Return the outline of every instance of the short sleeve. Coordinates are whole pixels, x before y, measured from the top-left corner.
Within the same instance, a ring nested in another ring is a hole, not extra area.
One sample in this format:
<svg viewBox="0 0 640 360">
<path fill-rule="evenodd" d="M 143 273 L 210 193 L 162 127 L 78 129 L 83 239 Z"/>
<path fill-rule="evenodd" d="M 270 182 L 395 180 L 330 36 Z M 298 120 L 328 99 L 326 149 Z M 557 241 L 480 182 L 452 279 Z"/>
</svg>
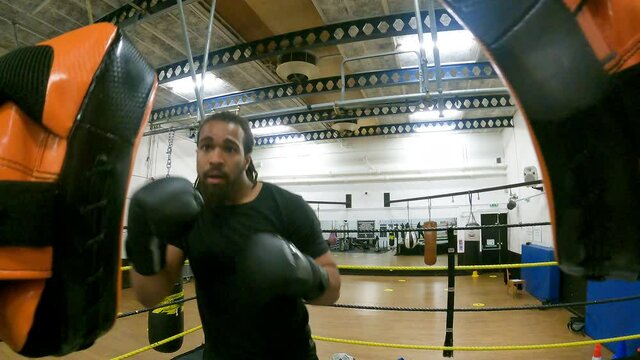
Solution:
<svg viewBox="0 0 640 360">
<path fill-rule="evenodd" d="M 176 239 L 168 239 L 167 243 L 178 248 L 184 252 L 185 251 L 185 247 L 186 239 L 180 238 Z"/>
<path fill-rule="evenodd" d="M 287 205 L 285 210 L 287 213 L 285 217 L 287 221 L 285 234 L 285 238 L 290 241 L 303 253 L 313 258 L 316 258 L 326 253 L 329 249 L 328 245 L 322 234 L 320 223 L 315 213 L 309 205 L 305 202 L 303 198 L 297 195 L 293 195 L 291 200 Z"/>
</svg>

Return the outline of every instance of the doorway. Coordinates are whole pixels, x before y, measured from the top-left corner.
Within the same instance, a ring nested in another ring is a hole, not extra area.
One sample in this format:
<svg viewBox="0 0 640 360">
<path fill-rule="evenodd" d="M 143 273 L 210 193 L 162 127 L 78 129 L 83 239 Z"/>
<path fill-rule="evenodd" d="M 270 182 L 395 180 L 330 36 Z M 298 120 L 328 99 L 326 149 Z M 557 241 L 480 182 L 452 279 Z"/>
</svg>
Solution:
<svg viewBox="0 0 640 360">
<path fill-rule="evenodd" d="M 482 247 L 482 264 L 502 264 L 508 262 L 508 228 L 483 228 L 482 231 L 481 241 Z M 486 225 L 507 224 L 507 213 L 491 213 L 489 214 L 481 214 L 481 225 Z"/>
</svg>

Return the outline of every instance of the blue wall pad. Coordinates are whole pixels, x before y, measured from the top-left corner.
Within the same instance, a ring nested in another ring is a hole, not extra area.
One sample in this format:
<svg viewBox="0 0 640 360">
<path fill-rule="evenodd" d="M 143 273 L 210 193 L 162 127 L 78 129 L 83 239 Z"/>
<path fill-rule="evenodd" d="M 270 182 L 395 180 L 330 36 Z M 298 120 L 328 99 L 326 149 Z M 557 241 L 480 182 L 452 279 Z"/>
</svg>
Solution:
<svg viewBox="0 0 640 360">
<path fill-rule="evenodd" d="M 559 294 L 560 272 L 558 266 L 545 266 L 547 267 L 521 268 L 521 278 L 526 281 L 526 291 L 533 296 L 542 302 L 556 303 L 559 302 Z M 523 244 L 521 262 L 526 263 L 555 261 L 553 249 L 552 248 L 531 244 Z"/>
<path fill-rule="evenodd" d="M 586 311 L 585 328 L 586 333 L 594 339 L 599 339 L 638 334 L 640 334 L 640 300 L 630 301 L 588 306 Z M 587 300 L 590 301 L 631 296 L 640 295 L 640 281 L 634 282 L 630 282 L 619 280 L 610 280 L 601 282 L 595 281 L 589 281 L 587 284 Z M 627 349 L 627 354 L 635 354 L 636 349 L 640 346 L 640 340 L 626 341 Z M 616 350 L 618 343 L 610 343 L 604 345 L 612 351 Z"/>
</svg>

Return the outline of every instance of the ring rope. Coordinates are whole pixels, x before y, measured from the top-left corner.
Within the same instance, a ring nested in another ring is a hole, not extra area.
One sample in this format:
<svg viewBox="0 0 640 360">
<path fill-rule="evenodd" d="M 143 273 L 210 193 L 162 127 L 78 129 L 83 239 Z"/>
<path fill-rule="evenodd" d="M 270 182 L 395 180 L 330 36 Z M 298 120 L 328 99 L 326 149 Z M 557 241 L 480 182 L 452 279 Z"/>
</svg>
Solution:
<svg viewBox="0 0 640 360">
<path fill-rule="evenodd" d="M 536 222 L 532 223 L 504 224 L 480 225 L 473 226 L 451 227 L 421 228 L 400 228 L 386 229 L 386 232 L 422 232 L 426 231 L 430 232 L 447 231 L 448 229 L 457 230 L 474 230 L 488 228 L 516 228 L 540 226 L 547 226 L 552 224 L 549 222 Z M 323 233 L 374 233 L 385 232 L 385 230 L 376 229 L 372 230 L 349 230 L 329 229 L 320 231 Z"/>
<path fill-rule="evenodd" d="M 128 358 L 137 355 L 141 353 L 152 349 L 156 347 L 172 341 L 185 336 L 198 330 L 202 329 L 202 325 L 200 325 L 188 330 L 170 337 L 159 341 L 144 347 L 128 353 L 119 356 L 111 359 L 112 360 L 120 360 Z"/>
<path fill-rule="evenodd" d="M 448 266 L 383 266 L 369 265 L 371 266 L 363 265 L 338 265 L 338 269 L 351 270 L 382 271 L 439 271 L 448 270 Z M 455 266 L 455 270 L 478 270 L 501 269 L 524 268 L 542 267 L 551 266 L 556 266 L 559 264 L 553 260 L 548 262 L 536 262 L 530 263 L 510 264 L 488 265 L 469 265 Z M 120 269 L 123 271 L 131 270 L 133 266 L 125 266 Z"/>
<path fill-rule="evenodd" d="M 599 305 L 618 302 L 632 301 L 640 299 L 640 294 L 632 296 L 600 300 L 542 305 L 528 305 L 508 307 L 462 308 L 454 308 L 454 312 L 489 312 L 508 311 L 531 310 L 543 310 L 555 308 L 561 308 L 577 306 L 584 306 Z M 389 311 L 418 312 L 446 312 L 446 308 L 401 307 L 392 307 L 364 305 L 342 304 L 331 304 L 330 307 L 366 310 Z M 116 318 L 123 318 L 155 310 L 160 308 L 183 303 L 194 300 L 198 297 L 194 296 L 158 306 L 140 309 L 118 314 Z"/>
<path fill-rule="evenodd" d="M 550 349 L 574 347 L 584 346 L 607 343 L 640 339 L 640 334 L 630 335 L 610 338 L 562 343 L 523 345 L 474 346 L 453 346 L 401 344 L 376 342 L 316 336 L 315 334 L 312 338 L 317 341 L 322 341 L 365 346 L 403 349 L 447 351 L 512 351 L 529 350 Z M 202 329 L 202 325 L 199 326 L 147 346 L 111 359 L 112 360 L 122 360 L 152 349 L 156 347 Z"/>
<path fill-rule="evenodd" d="M 152 311 L 157 309 L 179 304 L 187 302 L 196 299 L 196 295 L 191 297 L 182 299 L 156 306 L 147 308 L 144 308 L 127 312 L 121 313 L 120 312 L 117 316 L 118 319 L 127 317 L 143 313 Z"/>
<path fill-rule="evenodd" d="M 594 340 L 548 344 L 520 345 L 481 346 L 449 346 L 398 344 L 344 339 L 316 336 L 312 336 L 313 340 L 365 346 L 403 349 L 426 350 L 438 350 L 461 351 L 509 351 L 526 350 L 551 349 L 571 347 L 575 347 L 607 343 L 640 339 L 640 334 Z"/>
<path fill-rule="evenodd" d="M 373 265 L 369 266 L 355 265 L 339 265 L 338 269 L 351 270 L 392 271 L 439 271 L 448 270 L 448 266 L 379 266 Z M 539 262 L 529 263 L 511 264 L 489 265 L 471 265 L 455 266 L 454 270 L 476 270 L 499 269 L 522 268 L 544 267 L 549 266 L 556 266 L 559 264 L 553 260 L 548 262 Z"/>
<path fill-rule="evenodd" d="M 544 310 L 554 308 L 560 308 L 578 306 L 583 306 L 600 305 L 610 303 L 636 300 L 640 299 L 640 295 L 626 297 L 614 298 L 601 300 L 566 303 L 539 305 L 529 305 L 506 307 L 465 308 L 454 308 L 453 311 L 458 312 L 489 312 L 506 311 L 529 310 Z M 329 307 L 369 310 L 395 311 L 418 312 L 446 312 L 447 308 L 431 308 L 409 307 L 396 307 L 376 306 L 362 305 L 340 304 L 334 304 Z"/>
</svg>

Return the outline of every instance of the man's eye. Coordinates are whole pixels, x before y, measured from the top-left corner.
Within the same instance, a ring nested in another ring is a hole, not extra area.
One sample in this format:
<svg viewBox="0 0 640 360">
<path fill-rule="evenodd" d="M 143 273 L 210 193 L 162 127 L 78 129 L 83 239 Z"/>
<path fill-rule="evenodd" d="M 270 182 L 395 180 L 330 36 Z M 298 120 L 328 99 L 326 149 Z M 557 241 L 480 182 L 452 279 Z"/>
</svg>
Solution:
<svg viewBox="0 0 640 360">
<path fill-rule="evenodd" d="M 226 152 L 233 153 L 237 151 L 236 147 L 230 146 L 226 146 L 225 149 Z"/>
</svg>

